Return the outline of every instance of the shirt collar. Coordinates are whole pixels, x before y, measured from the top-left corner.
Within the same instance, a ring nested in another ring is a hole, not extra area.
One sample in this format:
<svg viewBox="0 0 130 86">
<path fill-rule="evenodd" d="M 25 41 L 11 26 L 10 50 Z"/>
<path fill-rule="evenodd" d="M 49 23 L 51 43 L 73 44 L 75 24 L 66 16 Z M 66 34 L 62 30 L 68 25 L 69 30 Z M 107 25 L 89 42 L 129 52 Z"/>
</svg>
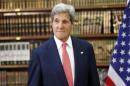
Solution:
<svg viewBox="0 0 130 86">
<path fill-rule="evenodd" d="M 54 35 L 54 39 L 56 43 L 58 49 L 60 49 L 62 45 L 63 42 L 60 40 L 55 36 Z M 70 46 L 72 49 L 72 41 L 70 35 L 68 39 L 66 42 L 69 48 Z"/>
</svg>

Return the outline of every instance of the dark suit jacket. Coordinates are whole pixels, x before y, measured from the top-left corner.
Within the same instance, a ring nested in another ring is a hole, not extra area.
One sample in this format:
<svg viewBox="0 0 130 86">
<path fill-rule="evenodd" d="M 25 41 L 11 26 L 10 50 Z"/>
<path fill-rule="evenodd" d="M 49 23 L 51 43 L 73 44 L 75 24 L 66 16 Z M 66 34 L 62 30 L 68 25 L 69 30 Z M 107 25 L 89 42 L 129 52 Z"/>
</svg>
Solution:
<svg viewBox="0 0 130 86">
<path fill-rule="evenodd" d="M 62 65 L 59 55 L 56 45 L 56 44 L 53 37 L 48 40 L 49 41 L 44 42 L 41 46 L 33 51 L 32 54 L 29 67 L 29 77 L 28 86 L 68 86 L 68 84 L 65 75 Z M 74 54 L 75 68 L 75 77 L 74 86 L 100 86 L 99 81 L 99 79 L 97 71 L 95 62 L 95 58 L 92 46 L 87 42 L 82 40 L 77 39 L 73 37 L 72 38 L 72 42 L 74 50 Z"/>
</svg>

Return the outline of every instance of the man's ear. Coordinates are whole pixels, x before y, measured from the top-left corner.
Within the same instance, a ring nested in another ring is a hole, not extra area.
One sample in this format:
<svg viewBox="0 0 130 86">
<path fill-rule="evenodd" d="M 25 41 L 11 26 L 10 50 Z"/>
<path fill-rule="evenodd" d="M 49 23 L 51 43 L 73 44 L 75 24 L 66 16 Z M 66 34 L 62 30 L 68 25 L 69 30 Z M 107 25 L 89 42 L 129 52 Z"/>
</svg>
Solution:
<svg viewBox="0 0 130 86">
<path fill-rule="evenodd" d="M 53 34 L 53 30 L 52 25 L 51 23 L 50 26 L 51 34 Z"/>
</svg>

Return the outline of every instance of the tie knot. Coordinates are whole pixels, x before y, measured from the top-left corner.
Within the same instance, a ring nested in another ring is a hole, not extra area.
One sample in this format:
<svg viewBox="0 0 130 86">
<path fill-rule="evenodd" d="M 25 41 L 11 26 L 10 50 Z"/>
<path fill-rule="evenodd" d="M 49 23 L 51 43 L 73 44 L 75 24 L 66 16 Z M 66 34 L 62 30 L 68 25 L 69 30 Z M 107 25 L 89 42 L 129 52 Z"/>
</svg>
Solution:
<svg viewBox="0 0 130 86">
<path fill-rule="evenodd" d="M 67 43 L 63 42 L 62 45 L 62 47 L 65 47 L 66 49 Z"/>
</svg>

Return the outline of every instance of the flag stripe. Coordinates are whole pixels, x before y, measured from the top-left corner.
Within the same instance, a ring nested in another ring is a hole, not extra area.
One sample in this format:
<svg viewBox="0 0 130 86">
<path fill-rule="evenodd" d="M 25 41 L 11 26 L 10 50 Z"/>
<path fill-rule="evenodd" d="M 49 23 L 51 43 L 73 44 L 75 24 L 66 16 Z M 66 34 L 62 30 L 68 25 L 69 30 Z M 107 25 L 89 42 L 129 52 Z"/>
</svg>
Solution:
<svg viewBox="0 0 130 86">
<path fill-rule="evenodd" d="M 128 4 L 130 0 L 127 0 L 127 4 Z"/>
<path fill-rule="evenodd" d="M 106 86 L 115 86 L 115 85 L 109 76 L 108 75 L 105 79 L 106 83 Z"/>
<path fill-rule="evenodd" d="M 120 77 L 116 72 L 111 65 L 110 65 L 108 73 L 108 77 L 114 82 L 115 86 L 127 86 L 125 84 Z M 111 85 L 110 84 L 110 86 L 111 86 Z"/>
</svg>

